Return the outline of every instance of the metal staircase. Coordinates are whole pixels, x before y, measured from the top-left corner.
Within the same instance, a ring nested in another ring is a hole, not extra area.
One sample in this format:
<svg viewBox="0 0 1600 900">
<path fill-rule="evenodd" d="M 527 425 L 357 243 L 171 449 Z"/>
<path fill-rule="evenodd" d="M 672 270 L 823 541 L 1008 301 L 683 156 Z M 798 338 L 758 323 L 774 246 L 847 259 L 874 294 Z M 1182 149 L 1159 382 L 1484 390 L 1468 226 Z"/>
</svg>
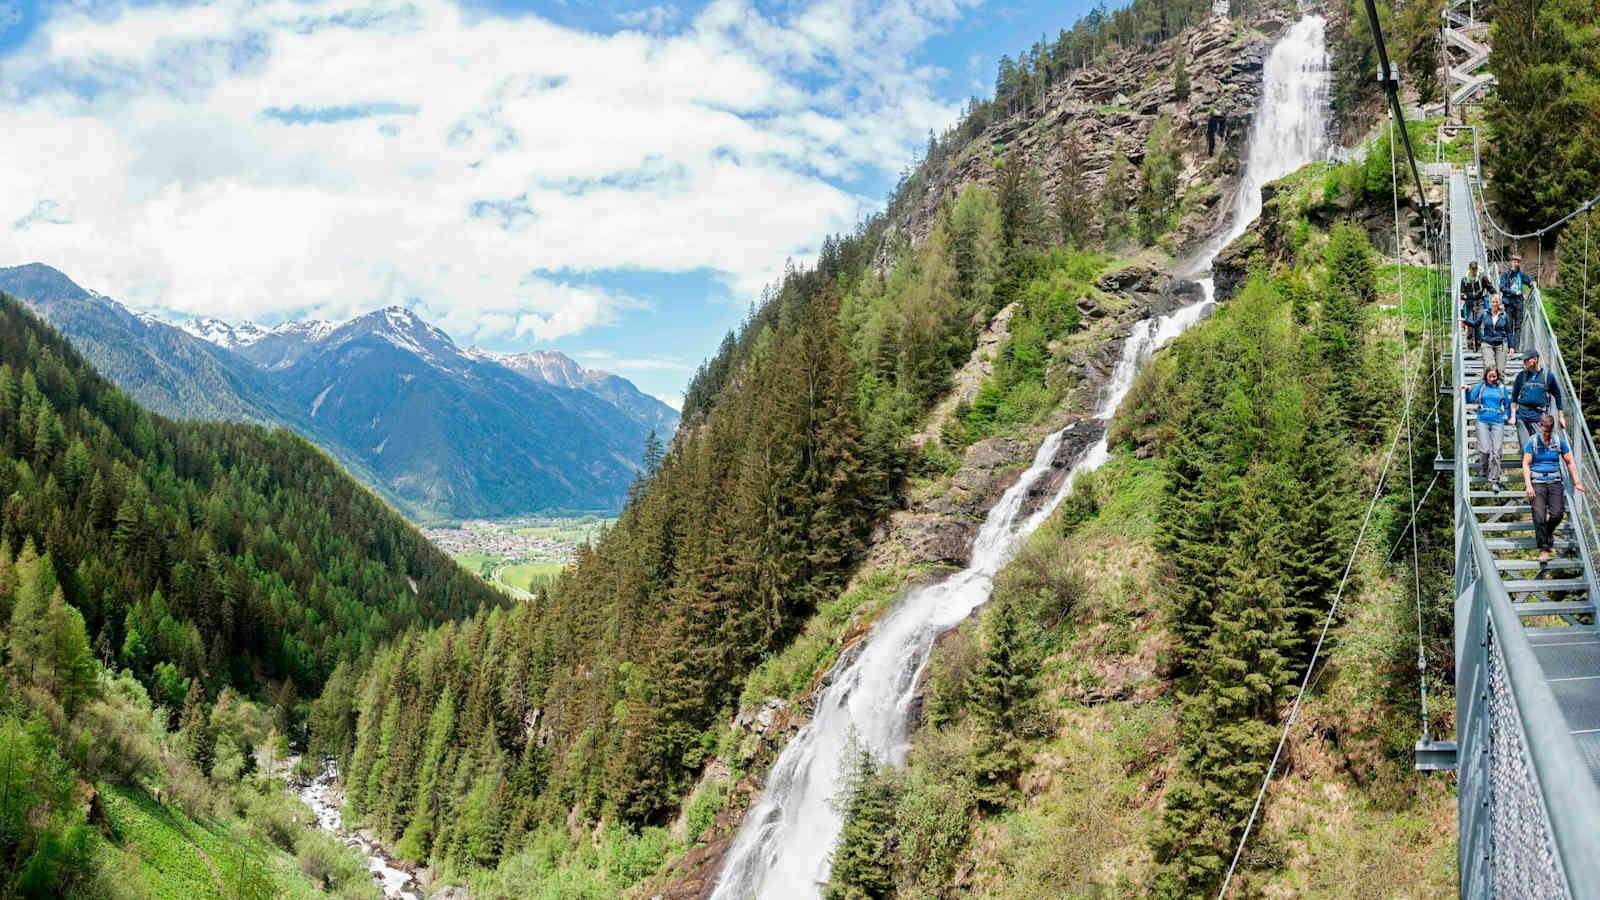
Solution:
<svg viewBox="0 0 1600 900">
<path fill-rule="evenodd" d="M 1496 83 L 1495 75 L 1480 71 L 1488 61 L 1490 49 L 1486 42 L 1489 25 L 1476 19 L 1475 4 L 1465 0 L 1457 0 L 1443 12 L 1444 22 L 1442 33 L 1447 74 L 1446 89 L 1449 95 L 1448 111 L 1474 100 Z"/>
<path fill-rule="evenodd" d="M 1460 886 L 1462 897 L 1600 897 L 1600 670 L 1600 629 L 1596 625 L 1596 560 L 1600 558 L 1600 525 L 1588 497 L 1566 486 L 1568 514 L 1556 536 L 1555 557 L 1543 565 L 1537 560 L 1530 506 L 1521 485 L 1521 456 L 1512 433 L 1501 448 L 1509 490 L 1503 490 L 1476 474 L 1475 406 L 1466 402 L 1459 386 L 1481 381 L 1483 356 L 1468 352 L 1456 327 L 1451 358 L 1454 386 L 1456 577 L 1457 744 Z M 1580 411 L 1541 298 L 1536 290 L 1524 309 L 1522 349 L 1538 349 L 1544 367 L 1554 375 L 1567 402 L 1565 436 L 1586 487 L 1600 491 L 1599 455 Z M 1456 170 L 1449 179 L 1452 309 L 1469 261 L 1487 256 L 1466 173 Z M 1507 364 L 1513 375 L 1520 365 L 1520 353 Z"/>
</svg>

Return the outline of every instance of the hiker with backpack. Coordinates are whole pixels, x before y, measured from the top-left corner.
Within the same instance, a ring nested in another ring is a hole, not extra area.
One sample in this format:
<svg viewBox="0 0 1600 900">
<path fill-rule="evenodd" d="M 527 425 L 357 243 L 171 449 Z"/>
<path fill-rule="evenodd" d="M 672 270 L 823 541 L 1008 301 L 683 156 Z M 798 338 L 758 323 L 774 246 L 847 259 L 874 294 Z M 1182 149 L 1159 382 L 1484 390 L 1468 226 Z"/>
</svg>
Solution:
<svg viewBox="0 0 1600 900">
<path fill-rule="evenodd" d="M 1504 309 L 1499 296 L 1490 296 L 1490 308 L 1479 317 L 1477 322 L 1479 338 L 1482 344 L 1488 348 L 1484 351 L 1486 368 L 1490 362 L 1492 356 L 1492 368 L 1504 373 L 1508 348 L 1511 342 L 1511 329 L 1512 325 L 1509 315 Z"/>
<path fill-rule="evenodd" d="M 1499 289 L 1504 301 L 1512 325 L 1510 347 L 1514 352 L 1522 334 L 1524 306 L 1526 292 L 1534 286 L 1534 282 L 1522 269 L 1522 259 L 1520 254 L 1513 253 L 1510 258 L 1509 267 L 1501 276 Z"/>
<path fill-rule="evenodd" d="M 1551 559 L 1554 535 L 1564 516 L 1565 504 L 1561 470 L 1563 463 L 1571 475 L 1574 491 L 1586 493 L 1567 442 L 1554 434 L 1555 418 L 1545 413 L 1539 420 L 1535 435 L 1523 447 L 1523 474 L 1526 497 L 1532 502 L 1537 546 L 1540 551 L 1539 561 L 1544 564 Z"/>
<path fill-rule="evenodd" d="M 1460 286 L 1461 321 L 1470 349 L 1475 352 L 1480 349 L 1479 324 L 1484 308 L 1485 296 L 1497 294 L 1497 290 L 1487 276 L 1479 273 L 1478 264 L 1475 259 L 1469 263 L 1467 275 L 1463 279 Z"/>
<path fill-rule="evenodd" d="M 1499 369 L 1491 364 L 1485 369 L 1482 381 L 1476 385 L 1462 385 L 1467 403 L 1477 403 L 1476 428 L 1479 457 L 1479 474 L 1488 480 L 1492 489 L 1499 490 L 1504 487 L 1502 475 L 1502 452 L 1506 431 L 1511 415 L 1511 391 L 1502 383 Z"/>
<path fill-rule="evenodd" d="M 1524 355 L 1522 372 L 1518 373 L 1512 387 L 1512 409 L 1517 430 L 1519 446 L 1525 446 L 1538 430 L 1541 419 L 1553 402 L 1562 429 L 1565 430 L 1564 403 L 1558 383 L 1549 371 L 1541 367 L 1538 351 L 1530 348 Z"/>
</svg>

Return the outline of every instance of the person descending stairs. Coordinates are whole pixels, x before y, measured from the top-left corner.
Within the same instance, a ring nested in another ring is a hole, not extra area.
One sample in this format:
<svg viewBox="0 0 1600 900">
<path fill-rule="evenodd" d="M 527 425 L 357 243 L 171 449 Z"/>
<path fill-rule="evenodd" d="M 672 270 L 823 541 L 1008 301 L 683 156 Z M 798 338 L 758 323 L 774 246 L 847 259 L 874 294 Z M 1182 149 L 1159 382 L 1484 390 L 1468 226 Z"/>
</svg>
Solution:
<svg viewBox="0 0 1600 900">
<path fill-rule="evenodd" d="M 1482 352 L 1465 352 L 1462 389 L 1468 392 L 1467 412 L 1470 425 L 1493 424 L 1494 428 L 1468 428 L 1468 458 L 1482 460 L 1484 448 L 1478 443 L 1486 432 L 1499 439 L 1500 472 L 1509 473 L 1512 485 L 1485 473 L 1480 462 L 1471 478 L 1472 509 L 1513 600 L 1519 602 L 1518 612 L 1524 616 L 1593 614 L 1594 606 L 1587 596 L 1582 560 L 1573 552 L 1578 544 L 1572 519 L 1564 518 L 1552 534 L 1552 555 L 1541 561 L 1532 504 L 1524 485 L 1524 455 L 1514 432 L 1501 424 L 1506 410 L 1498 391 L 1483 389 L 1485 363 Z M 1508 358 L 1508 367 L 1521 368 L 1521 353 Z M 1487 392 L 1490 409 L 1481 402 Z"/>
</svg>

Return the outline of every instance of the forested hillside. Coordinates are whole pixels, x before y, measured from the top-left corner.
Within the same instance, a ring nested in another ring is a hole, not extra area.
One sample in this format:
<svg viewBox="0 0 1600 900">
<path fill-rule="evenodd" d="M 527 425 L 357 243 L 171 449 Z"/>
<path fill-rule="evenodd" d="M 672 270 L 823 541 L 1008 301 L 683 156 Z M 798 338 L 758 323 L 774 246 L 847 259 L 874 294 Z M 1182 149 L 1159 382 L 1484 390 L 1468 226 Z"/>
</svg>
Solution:
<svg viewBox="0 0 1600 900">
<path fill-rule="evenodd" d="M 1241 244 L 1256 249 L 1239 296 L 1151 361 L 1113 422 L 1111 462 L 1086 479 L 997 580 L 995 597 L 982 616 L 943 639 L 926 675 L 926 711 L 908 766 L 894 769 L 863 758 L 849 782 L 848 816 L 825 897 L 1215 896 L 1275 750 L 1282 724 L 1347 563 L 1356 565 L 1305 707 L 1233 887 L 1242 896 L 1440 896 L 1454 886 L 1454 798 L 1447 782 L 1410 770 L 1420 714 L 1415 667 L 1421 614 L 1437 734 L 1447 730 L 1452 665 L 1449 500 L 1438 492 L 1422 508 L 1414 611 L 1404 455 L 1425 472 L 1437 451 L 1428 428 L 1384 460 L 1398 424 L 1402 349 L 1423 360 L 1425 272 L 1406 270 L 1404 295 L 1357 227 L 1364 204 L 1360 163 L 1340 168 L 1315 165 L 1270 187 L 1275 200 Z M 1386 467 L 1391 481 L 1380 495 L 1379 526 L 1351 559 L 1362 511 Z M 1419 397 L 1438 389 L 1423 377 Z"/>
<path fill-rule="evenodd" d="M 492 590 L 464 571 L 310 444 L 288 432 L 241 425 L 176 423 L 148 414 L 97 374 L 77 352 L 8 296 L 0 304 L 0 443 L 9 461 L 0 471 L 0 492 L 6 496 L 0 540 L 15 551 L 30 541 L 54 563 L 67 603 L 81 611 L 98 659 L 125 667 L 165 689 L 199 677 L 211 693 L 225 685 L 250 694 L 274 684 L 290 707 L 296 692 L 314 695 L 341 655 L 364 653 L 412 623 L 435 623 L 467 615 L 497 599 Z"/>
<path fill-rule="evenodd" d="M 227 876 L 232 897 L 311 893 L 315 884 L 364 890 L 366 876 L 342 846 L 292 823 L 306 820 L 271 778 L 255 778 L 256 748 L 280 760 L 303 732 L 305 707 L 341 659 L 363 656 L 410 627 L 445 622 L 502 602 L 498 594 L 456 565 L 313 446 L 289 433 L 248 426 L 172 422 L 144 411 L 94 371 L 66 341 L 10 296 L 0 295 L 0 496 L 0 627 L 4 632 L 4 671 L 0 678 L 0 743 L 7 759 L 0 790 L 0 880 L 28 896 L 139 896 L 140 887 L 202 896 Z"/>
</svg>

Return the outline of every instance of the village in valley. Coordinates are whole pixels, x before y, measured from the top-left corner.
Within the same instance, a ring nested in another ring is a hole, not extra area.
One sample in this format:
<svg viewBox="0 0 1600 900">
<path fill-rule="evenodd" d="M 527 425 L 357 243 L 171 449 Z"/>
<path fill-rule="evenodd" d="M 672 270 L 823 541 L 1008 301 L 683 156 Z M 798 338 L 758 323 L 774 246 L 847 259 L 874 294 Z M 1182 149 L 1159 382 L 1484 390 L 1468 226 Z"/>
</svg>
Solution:
<svg viewBox="0 0 1600 900">
<path fill-rule="evenodd" d="M 423 534 L 467 569 L 516 593 L 529 593 L 552 582 L 563 568 L 575 560 L 579 546 L 597 539 L 615 520 L 595 515 L 573 517 L 537 516 L 495 520 L 471 520 L 420 529 Z"/>
</svg>

